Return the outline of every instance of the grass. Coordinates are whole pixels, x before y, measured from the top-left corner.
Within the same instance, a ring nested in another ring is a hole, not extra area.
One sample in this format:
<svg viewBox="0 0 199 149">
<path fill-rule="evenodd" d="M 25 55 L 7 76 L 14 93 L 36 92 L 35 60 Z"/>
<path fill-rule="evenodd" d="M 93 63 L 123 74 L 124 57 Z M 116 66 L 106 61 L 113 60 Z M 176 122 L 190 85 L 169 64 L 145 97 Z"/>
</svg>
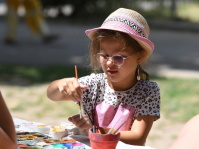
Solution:
<svg viewBox="0 0 199 149">
<path fill-rule="evenodd" d="M 49 83 L 54 80 L 65 77 L 70 77 L 74 76 L 74 67 L 70 66 L 65 66 L 37 67 L 21 66 L 7 65 L 0 65 L 0 78 L 1 91 L 3 86 L 7 86 L 6 98 L 10 108 L 12 112 L 25 112 L 30 113 L 34 111 L 35 117 L 39 118 L 51 116 L 52 117 L 67 117 L 74 114 L 78 113 L 78 109 L 76 105 L 72 102 L 54 102 L 50 100 L 46 97 L 46 89 Z M 199 86 L 196 84 L 199 84 L 199 80 L 195 79 L 189 79 L 167 78 L 157 77 L 153 76 L 151 81 L 155 81 L 159 84 L 161 91 L 161 113 L 165 115 L 169 119 L 174 120 L 180 122 L 185 122 L 194 115 L 198 113 L 199 101 L 198 102 L 199 96 Z M 89 70 L 82 68 L 78 68 L 79 77 L 89 74 Z"/>
<path fill-rule="evenodd" d="M 199 79 L 188 79 L 168 78 L 155 78 L 155 82 L 156 80 L 160 86 L 161 90 L 161 97 L 162 101 L 161 106 L 161 110 L 164 115 L 172 120 L 182 121 L 186 121 L 194 115 L 198 114 L 199 100 L 198 102 L 199 96 L 199 87 L 197 84 L 199 83 Z"/>
</svg>

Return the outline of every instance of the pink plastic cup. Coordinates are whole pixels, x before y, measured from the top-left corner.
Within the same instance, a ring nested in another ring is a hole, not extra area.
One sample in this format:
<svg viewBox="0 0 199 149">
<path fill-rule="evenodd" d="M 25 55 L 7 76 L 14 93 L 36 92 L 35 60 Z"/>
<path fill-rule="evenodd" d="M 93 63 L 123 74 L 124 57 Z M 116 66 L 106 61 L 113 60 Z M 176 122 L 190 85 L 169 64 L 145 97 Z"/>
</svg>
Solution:
<svg viewBox="0 0 199 149">
<path fill-rule="evenodd" d="M 108 134 L 94 133 L 90 130 L 89 129 L 89 134 L 90 144 L 92 149 L 115 149 L 120 138 L 120 133 L 112 134 Z M 103 128 L 99 129 L 102 130 L 102 129 Z M 108 131 L 103 131 L 106 132 Z"/>
</svg>

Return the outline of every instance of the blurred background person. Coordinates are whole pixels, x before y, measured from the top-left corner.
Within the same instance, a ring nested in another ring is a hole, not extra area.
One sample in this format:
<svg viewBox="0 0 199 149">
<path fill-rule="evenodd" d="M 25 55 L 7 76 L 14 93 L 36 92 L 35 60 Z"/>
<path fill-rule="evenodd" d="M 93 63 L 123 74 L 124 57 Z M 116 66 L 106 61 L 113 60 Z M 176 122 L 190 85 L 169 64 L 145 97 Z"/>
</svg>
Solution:
<svg viewBox="0 0 199 149">
<path fill-rule="evenodd" d="M 17 149 L 16 136 L 15 130 L 14 123 L 12 119 L 11 115 L 7 107 L 5 102 L 4 101 L 3 97 L 0 91 L 0 148 L 3 149 L 1 148 L 12 149 Z"/>
<path fill-rule="evenodd" d="M 198 129 L 199 123 L 199 114 L 198 114 L 194 116 L 188 121 L 186 123 L 182 129 L 176 140 L 174 142 L 169 148 L 170 149 L 198 149 L 199 147 L 199 140 L 198 142 L 199 134 L 199 127 Z"/>
<path fill-rule="evenodd" d="M 8 22 L 7 29 L 7 33 L 5 38 L 5 42 L 9 44 L 13 44 L 17 43 L 16 36 L 17 32 L 18 18 L 18 8 L 20 7 L 24 7 L 25 11 L 25 19 L 32 33 L 37 35 L 41 37 L 42 38 L 44 42 L 50 42 L 56 39 L 57 39 L 58 36 L 55 34 L 51 34 L 48 25 L 47 25 L 43 15 L 42 8 L 41 4 L 39 0 L 6 0 L 7 10 L 7 18 Z"/>
</svg>

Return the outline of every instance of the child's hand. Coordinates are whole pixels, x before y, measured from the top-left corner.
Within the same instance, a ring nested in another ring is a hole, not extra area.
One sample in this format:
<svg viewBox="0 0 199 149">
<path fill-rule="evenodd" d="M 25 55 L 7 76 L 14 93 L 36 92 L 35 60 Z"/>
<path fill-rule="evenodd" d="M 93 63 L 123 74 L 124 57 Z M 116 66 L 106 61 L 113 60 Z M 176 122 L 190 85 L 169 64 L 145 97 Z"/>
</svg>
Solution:
<svg viewBox="0 0 199 149">
<path fill-rule="evenodd" d="M 81 101 L 82 93 L 82 89 L 87 89 L 88 87 L 86 85 L 80 84 L 76 78 L 67 78 L 60 80 L 58 84 L 58 88 L 60 92 L 66 95 L 67 95 L 67 97 L 76 102 L 77 102 Z"/>
<path fill-rule="evenodd" d="M 79 114 L 72 116 L 67 119 L 79 128 L 79 129 L 85 132 L 85 129 L 87 133 L 88 131 L 92 126 L 92 124 L 91 124 L 87 115 L 82 114 L 82 118 L 80 120 L 80 115 Z"/>
</svg>

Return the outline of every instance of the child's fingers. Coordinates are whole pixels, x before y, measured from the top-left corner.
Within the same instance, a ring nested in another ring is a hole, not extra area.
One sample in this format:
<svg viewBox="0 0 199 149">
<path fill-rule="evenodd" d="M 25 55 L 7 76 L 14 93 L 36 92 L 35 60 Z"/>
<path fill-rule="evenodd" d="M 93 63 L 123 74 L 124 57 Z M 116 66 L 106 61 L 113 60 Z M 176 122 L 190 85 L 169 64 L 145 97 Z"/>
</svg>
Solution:
<svg viewBox="0 0 199 149">
<path fill-rule="evenodd" d="M 74 84 L 71 84 L 71 88 L 70 88 L 73 95 L 76 100 L 81 101 L 83 93 L 82 94 L 82 89 L 86 89 L 89 88 L 85 85 L 79 83 L 77 79 L 73 79 L 75 80 L 72 82 Z"/>
<path fill-rule="evenodd" d="M 79 116 L 80 118 L 79 114 L 75 114 L 77 115 L 74 115 L 68 118 L 69 121 L 71 122 L 76 121 L 76 118 L 77 120 Z"/>
<path fill-rule="evenodd" d="M 65 81 L 64 83 L 61 84 L 63 85 L 59 85 L 58 88 L 61 93 L 64 93 L 65 89 L 64 89 L 66 85 Z"/>
<path fill-rule="evenodd" d="M 66 95 L 68 94 L 67 91 L 67 86 L 66 82 L 68 81 L 63 80 L 65 81 L 61 80 L 58 85 L 58 89 L 60 93 L 62 93 Z"/>
<path fill-rule="evenodd" d="M 78 126 L 79 122 L 80 124 L 82 119 L 80 119 L 80 115 L 78 114 L 73 116 L 72 116 L 68 118 L 68 120 L 77 126 Z"/>
<path fill-rule="evenodd" d="M 87 116 L 83 114 L 83 116 L 80 120 L 80 115 L 79 114 L 72 116 L 67 119 L 75 125 L 82 130 L 86 129 L 87 130 L 92 127 L 92 126 L 89 121 Z"/>
<path fill-rule="evenodd" d="M 82 89 L 87 89 L 88 87 L 86 85 L 80 84 L 76 78 L 66 78 L 68 79 L 64 79 L 61 83 L 60 81 L 60 85 L 58 87 L 59 91 L 64 94 L 72 100 L 76 102 L 80 102 L 82 98 L 83 92 L 82 94 Z"/>
<path fill-rule="evenodd" d="M 75 97 L 79 99 L 79 101 L 81 101 L 82 93 L 80 85 L 78 81 L 77 80 L 77 79 L 73 81 L 74 92 L 75 90 L 74 95 L 77 96 Z"/>
<path fill-rule="evenodd" d="M 77 90 L 76 90 L 79 98 L 80 100 L 79 101 L 83 100 L 82 99 L 83 92 L 82 91 L 83 89 L 87 89 L 88 87 L 85 85 L 81 84 L 80 83 L 78 87 L 77 85 Z"/>
<path fill-rule="evenodd" d="M 74 123 L 76 126 L 82 130 L 88 128 L 88 125 L 90 124 L 86 123 L 87 122 L 83 119 L 80 119 Z"/>
<path fill-rule="evenodd" d="M 80 83 L 80 88 L 83 89 L 87 89 L 88 87 L 88 86 L 81 84 Z"/>
<path fill-rule="evenodd" d="M 68 84 L 67 88 L 67 92 L 70 97 L 73 98 L 73 101 L 78 101 L 76 102 L 81 101 L 81 95 L 79 95 L 81 90 L 79 85 L 74 84 L 74 82 L 73 82 L 69 84 Z"/>
<path fill-rule="evenodd" d="M 73 84 L 73 82 L 75 82 L 78 80 L 75 78 L 65 78 L 67 79 L 63 79 L 59 84 L 58 87 L 59 91 L 68 97 L 72 100 L 76 102 L 80 101 L 79 97 L 75 88 Z"/>
</svg>

